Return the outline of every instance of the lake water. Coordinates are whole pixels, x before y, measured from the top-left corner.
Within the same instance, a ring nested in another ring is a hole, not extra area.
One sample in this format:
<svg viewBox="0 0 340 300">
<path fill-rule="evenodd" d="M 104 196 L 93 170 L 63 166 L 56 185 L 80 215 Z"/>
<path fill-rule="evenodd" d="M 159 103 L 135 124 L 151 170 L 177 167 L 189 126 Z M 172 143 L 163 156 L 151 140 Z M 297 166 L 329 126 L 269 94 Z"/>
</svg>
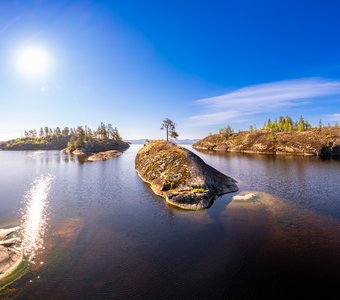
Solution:
<svg viewBox="0 0 340 300">
<path fill-rule="evenodd" d="M 340 255 L 336 253 L 340 215 L 340 160 L 321 160 L 314 157 L 298 157 L 234 154 L 214 154 L 195 152 L 209 164 L 222 172 L 235 178 L 239 183 L 240 191 L 262 191 L 278 197 L 300 221 L 296 223 L 303 228 L 312 218 L 318 224 L 336 224 L 320 233 L 301 232 L 294 241 L 297 249 L 302 249 L 293 261 L 283 248 L 277 249 L 264 260 L 263 252 L 267 244 L 265 234 L 271 232 L 269 225 L 259 223 L 249 227 L 241 216 L 229 217 L 226 210 L 233 194 L 225 195 L 216 200 L 212 207 L 203 211 L 184 211 L 170 207 L 159 197 L 154 195 L 149 188 L 137 175 L 134 168 L 134 158 L 141 145 L 131 145 L 130 149 L 118 158 L 102 162 L 82 163 L 75 158 L 56 151 L 20 152 L 0 151 L 0 225 L 19 224 L 30 228 L 26 242 L 31 261 L 30 270 L 0 294 L 0 298 L 17 299 L 229 299 L 260 296 L 264 298 L 282 295 L 289 296 L 297 281 L 301 280 L 301 293 L 308 294 L 305 289 L 310 284 L 310 290 L 317 293 L 324 290 L 324 296 L 334 291 L 340 277 Z M 309 236 L 315 237 L 312 251 L 305 250 L 311 243 Z M 294 233 L 294 225 L 287 228 Z M 320 289 L 314 288 L 318 282 Z M 301 267 L 298 271 L 295 262 Z"/>
</svg>

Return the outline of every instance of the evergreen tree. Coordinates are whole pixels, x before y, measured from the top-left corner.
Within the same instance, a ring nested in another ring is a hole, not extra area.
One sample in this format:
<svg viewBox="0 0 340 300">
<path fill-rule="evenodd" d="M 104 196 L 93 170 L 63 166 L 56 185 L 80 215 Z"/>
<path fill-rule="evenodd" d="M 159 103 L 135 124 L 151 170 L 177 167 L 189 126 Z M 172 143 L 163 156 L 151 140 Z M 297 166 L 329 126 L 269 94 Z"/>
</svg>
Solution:
<svg viewBox="0 0 340 300">
<path fill-rule="evenodd" d="M 46 138 L 49 134 L 49 130 L 48 126 L 45 126 L 44 130 L 45 134 L 45 136 Z"/>
<path fill-rule="evenodd" d="M 304 120 L 302 116 L 300 116 L 300 118 L 297 124 L 297 131 L 300 132 L 304 131 L 305 127 L 305 125 Z"/>
<path fill-rule="evenodd" d="M 58 138 L 61 134 L 61 129 L 58 127 L 56 127 L 55 132 L 55 133 Z"/>
<path fill-rule="evenodd" d="M 222 128 L 219 130 L 219 133 L 225 137 L 228 137 L 232 135 L 234 131 L 232 129 L 230 125 L 226 126 L 228 127 Z"/>
<path fill-rule="evenodd" d="M 62 135 L 64 136 L 68 136 L 70 132 L 69 128 L 68 127 L 64 127 L 64 129 L 62 131 Z"/>
<path fill-rule="evenodd" d="M 270 118 L 269 118 L 267 122 L 268 131 L 269 129 L 271 132 L 272 128 L 272 122 Z"/>
<path fill-rule="evenodd" d="M 159 129 L 167 131 L 166 132 L 166 140 L 169 141 L 169 137 L 173 139 L 177 139 L 178 135 L 178 134 L 175 127 L 176 125 L 173 121 L 168 118 L 166 118 L 162 123 L 161 128 Z"/>
<path fill-rule="evenodd" d="M 272 125 L 272 128 L 274 132 L 280 131 L 279 130 L 279 125 L 277 121 L 277 119 L 275 119 Z"/>
<path fill-rule="evenodd" d="M 279 127 L 279 131 L 284 131 L 285 119 L 283 116 L 280 116 L 279 121 L 279 125 L 278 123 Z"/>
</svg>

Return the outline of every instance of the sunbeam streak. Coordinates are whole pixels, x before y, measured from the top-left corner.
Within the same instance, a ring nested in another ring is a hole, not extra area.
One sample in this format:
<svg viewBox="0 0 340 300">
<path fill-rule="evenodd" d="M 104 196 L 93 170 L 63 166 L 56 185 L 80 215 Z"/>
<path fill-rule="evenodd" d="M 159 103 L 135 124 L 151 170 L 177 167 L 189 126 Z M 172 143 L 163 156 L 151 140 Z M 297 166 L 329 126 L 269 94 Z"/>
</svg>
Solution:
<svg viewBox="0 0 340 300">
<path fill-rule="evenodd" d="M 22 230 L 22 251 L 24 256 L 32 263 L 34 264 L 37 251 L 43 247 L 44 237 L 47 228 L 48 204 L 48 197 L 53 179 L 52 175 L 38 177 L 33 183 L 31 187 L 24 196 L 24 200 L 25 206 L 22 215 L 22 222 L 21 226 Z"/>
</svg>

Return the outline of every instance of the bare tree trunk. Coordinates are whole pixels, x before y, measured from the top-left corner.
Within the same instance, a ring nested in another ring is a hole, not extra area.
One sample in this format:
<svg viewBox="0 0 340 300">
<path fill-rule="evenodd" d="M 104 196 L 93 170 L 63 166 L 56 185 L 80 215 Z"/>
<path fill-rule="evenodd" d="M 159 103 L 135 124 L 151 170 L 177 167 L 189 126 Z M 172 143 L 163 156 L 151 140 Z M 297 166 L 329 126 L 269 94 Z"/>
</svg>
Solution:
<svg viewBox="0 0 340 300">
<path fill-rule="evenodd" d="M 168 127 L 166 127 L 166 139 L 168 142 Z"/>
</svg>

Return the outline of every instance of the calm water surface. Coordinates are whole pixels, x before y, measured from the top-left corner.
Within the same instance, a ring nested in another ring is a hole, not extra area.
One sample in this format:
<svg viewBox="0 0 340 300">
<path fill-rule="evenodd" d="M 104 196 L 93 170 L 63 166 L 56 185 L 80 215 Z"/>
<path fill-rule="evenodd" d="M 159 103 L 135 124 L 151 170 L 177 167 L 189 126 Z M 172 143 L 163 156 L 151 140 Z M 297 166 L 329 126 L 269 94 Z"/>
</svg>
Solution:
<svg viewBox="0 0 340 300">
<path fill-rule="evenodd" d="M 245 242 L 234 227 L 227 229 L 221 216 L 234 194 L 226 195 L 218 199 L 210 209 L 203 211 L 184 211 L 167 206 L 163 200 L 153 194 L 137 175 L 134 169 L 134 158 L 141 145 L 133 145 L 121 157 L 104 162 L 82 163 L 57 151 L 41 152 L 0 152 L 0 225 L 24 223 L 21 219 L 42 220 L 34 223 L 33 243 L 39 244 L 42 248 L 35 249 L 32 269 L 2 293 L 2 297 L 12 299 L 216 299 L 237 298 L 238 293 L 230 293 L 230 287 L 240 288 L 235 278 L 239 281 L 243 279 L 260 280 L 256 271 L 239 279 L 240 271 L 256 254 L 263 239 L 262 232 L 255 230 Z M 197 152 L 209 164 L 238 181 L 240 190 L 264 191 L 281 198 L 298 209 L 306 208 L 316 214 L 334 220 L 340 220 L 340 160 L 322 160 L 312 157 L 288 157 L 234 154 L 214 155 Z M 32 194 L 42 191 L 39 197 Z M 338 280 L 339 276 L 330 279 Z"/>
</svg>

